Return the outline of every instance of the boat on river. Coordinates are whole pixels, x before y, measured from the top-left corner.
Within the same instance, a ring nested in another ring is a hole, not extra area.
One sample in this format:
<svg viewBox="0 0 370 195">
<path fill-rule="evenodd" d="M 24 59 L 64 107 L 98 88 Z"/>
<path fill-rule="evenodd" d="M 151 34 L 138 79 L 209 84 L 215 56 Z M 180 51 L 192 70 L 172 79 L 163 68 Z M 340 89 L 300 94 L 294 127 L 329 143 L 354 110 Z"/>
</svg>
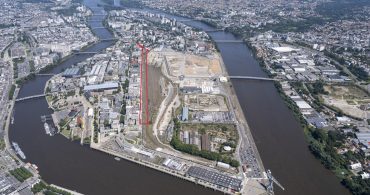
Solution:
<svg viewBox="0 0 370 195">
<path fill-rule="evenodd" d="M 50 129 L 49 125 L 45 122 L 44 125 L 45 130 L 46 134 L 50 135 L 51 136 L 52 135 Z"/>
<path fill-rule="evenodd" d="M 26 157 L 22 150 L 20 148 L 18 144 L 19 143 L 13 142 L 12 143 L 12 144 L 16 153 L 23 159 L 26 159 Z"/>
</svg>

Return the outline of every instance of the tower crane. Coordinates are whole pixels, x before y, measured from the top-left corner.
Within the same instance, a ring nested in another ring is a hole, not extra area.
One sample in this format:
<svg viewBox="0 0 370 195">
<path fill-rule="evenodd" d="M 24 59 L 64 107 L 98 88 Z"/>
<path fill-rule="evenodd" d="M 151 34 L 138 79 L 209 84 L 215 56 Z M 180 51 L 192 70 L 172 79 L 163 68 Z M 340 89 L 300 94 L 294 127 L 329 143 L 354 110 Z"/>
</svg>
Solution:
<svg viewBox="0 0 370 195">
<path fill-rule="evenodd" d="M 148 96 L 148 54 L 150 50 L 142 44 L 138 43 L 137 44 L 137 45 L 141 50 L 140 77 L 140 106 L 139 123 L 148 125 L 149 123 Z M 145 99 L 144 97 L 145 103 L 145 108 L 143 108 L 142 103 L 143 102 L 142 99 L 143 90 L 142 88 L 144 83 L 143 82 L 144 77 L 143 79 L 142 72 L 145 71 L 145 84 L 144 88 L 145 92 Z M 142 116 L 141 118 L 142 110 L 143 109 L 145 109 L 145 120 Z"/>
</svg>

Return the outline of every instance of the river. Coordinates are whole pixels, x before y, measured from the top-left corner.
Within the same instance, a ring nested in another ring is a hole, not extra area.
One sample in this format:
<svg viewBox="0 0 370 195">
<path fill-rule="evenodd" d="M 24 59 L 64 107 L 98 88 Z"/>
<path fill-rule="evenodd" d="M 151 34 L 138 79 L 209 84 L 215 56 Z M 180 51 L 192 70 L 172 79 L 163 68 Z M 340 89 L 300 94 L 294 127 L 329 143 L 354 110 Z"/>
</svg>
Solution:
<svg viewBox="0 0 370 195">
<path fill-rule="evenodd" d="M 11 141 L 18 142 L 27 157 L 27 161 L 36 164 L 39 168 L 40 174 L 45 181 L 89 195 L 114 194 L 146 194 L 157 195 L 174 194 L 181 195 L 200 194 L 204 195 L 220 193 L 142 166 L 124 160 L 116 161 L 113 157 L 103 153 L 95 151 L 86 146 L 81 146 L 76 142 L 72 142 L 59 135 L 51 137 L 45 134 L 40 116 L 51 113 L 44 98 L 40 98 L 16 103 L 15 107 L 14 124 L 10 126 L 9 136 Z M 283 192 L 276 188 L 276 194 L 305 195 L 349 194 L 336 177 L 322 166 L 309 152 L 304 137 L 302 128 L 282 100 L 272 83 L 260 81 L 232 80 L 233 85 L 245 114 L 265 167 L 272 170 L 273 174 L 287 190 Z M 252 55 L 250 50 L 243 43 L 219 43 L 218 45 L 225 64 L 230 75 L 266 76 Z M 18 97 L 33 95 L 42 93 L 46 82 L 51 77 L 45 76 L 40 76 L 23 84 Z M 84 60 L 91 55 L 74 55 L 48 72 L 51 73 L 59 73 L 65 68 Z M 229 33 L 221 32 L 209 33 L 215 40 L 234 40 L 239 39 Z M 88 48 L 87 51 L 100 51 L 113 44 L 113 42 L 100 42 Z M 101 8 L 98 9 L 96 0 L 84 0 L 85 4 L 93 9 L 95 14 L 101 13 Z M 193 21 L 186 24 L 205 30 L 210 30 L 214 28 L 197 21 Z M 105 29 L 95 29 L 95 34 L 100 38 L 110 38 L 113 36 Z M 89 22 L 92 27 L 102 26 L 101 22 Z M 93 21 L 102 20 L 103 16 L 92 16 Z"/>
</svg>

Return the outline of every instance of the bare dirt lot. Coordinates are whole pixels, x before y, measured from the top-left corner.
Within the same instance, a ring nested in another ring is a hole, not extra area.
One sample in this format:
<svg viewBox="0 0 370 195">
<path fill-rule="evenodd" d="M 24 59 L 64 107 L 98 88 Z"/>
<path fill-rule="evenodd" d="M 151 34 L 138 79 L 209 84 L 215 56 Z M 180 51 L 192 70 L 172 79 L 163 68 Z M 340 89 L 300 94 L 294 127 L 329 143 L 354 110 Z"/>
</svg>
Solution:
<svg viewBox="0 0 370 195">
<path fill-rule="evenodd" d="M 219 75 L 222 73 L 221 62 L 220 57 L 216 54 L 209 56 L 199 56 L 190 54 L 186 54 L 168 49 L 164 51 L 160 52 L 160 54 L 166 57 L 169 67 L 170 75 L 177 77 L 181 75 L 192 77 L 206 77 Z M 157 53 L 153 53 L 148 57 L 150 57 L 150 61 L 155 58 L 158 58 L 159 54 Z"/>
<path fill-rule="evenodd" d="M 344 113 L 354 117 L 361 118 L 366 118 L 369 112 L 366 110 L 367 106 L 370 102 L 370 98 L 368 94 L 359 88 L 355 86 L 342 86 L 328 85 L 323 88 L 330 94 L 326 95 L 321 95 L 325 103 L 329 105 L 334 106 L 342 110 Z"/>
</svg>

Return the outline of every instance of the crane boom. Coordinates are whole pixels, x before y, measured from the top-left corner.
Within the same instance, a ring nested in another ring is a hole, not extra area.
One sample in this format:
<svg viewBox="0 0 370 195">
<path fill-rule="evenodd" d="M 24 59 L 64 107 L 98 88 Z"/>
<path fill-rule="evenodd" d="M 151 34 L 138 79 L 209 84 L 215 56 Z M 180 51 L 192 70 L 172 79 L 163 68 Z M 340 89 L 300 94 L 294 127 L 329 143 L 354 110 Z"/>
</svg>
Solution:
<svg viewBox="0 0 370 195">
<path fill-rule="evenodd" d="M 269 181 L 269 182 L 266 188 L 267 188 L 268 193 L 269 195 L 273 195 L 274 194 L 273 185 L 274 183 L 278 186 L 283 190 L 285 190 L 285 189 L 272 175 L 271 171 L 269 170 L 267 170 L 267 177 Z"/>
</svg>

